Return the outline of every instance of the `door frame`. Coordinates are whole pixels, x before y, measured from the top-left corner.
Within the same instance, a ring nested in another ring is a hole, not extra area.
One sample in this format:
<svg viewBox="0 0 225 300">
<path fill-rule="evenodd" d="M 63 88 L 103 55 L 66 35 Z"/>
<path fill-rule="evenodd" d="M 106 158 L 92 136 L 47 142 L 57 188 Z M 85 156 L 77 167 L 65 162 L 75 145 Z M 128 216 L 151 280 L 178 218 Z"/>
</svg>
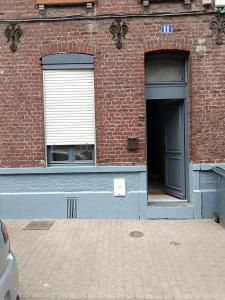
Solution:
<svg viewBox="0 0 225 300">
<path fill-rule="evenodd" d="M 145 83 L 145 144 L 146 155 L 147 175 L 146 179 L 147 181 L 147 191 L 148 189 L 148 176 L 149 170 L 148 172 L 147 156 L 148 152 L 147 133 L 147 101 L 155 100 L 159 101 L 172 100 L 179 100 L 183 101 L 184 105 L 184 162 L 185 164 L 184 169 L 185 175 L 184 173 L 185 181 L 185 196 L 186 194 L 185 200 L 190 201 L 189 182 L 189 142 L 188 135 L 189 113 L 188 85 L 188 75 L 187 68 L 188 64 L 187 60 L 184 56 L 178 55 L 159 54 L 155 55 L 150 58 L 154 60 L 157 59 L 171 59 L 182 60 L 184 63 L 184 81 L 177 83 L 168 82 L 166 83 Z"/>
</svg>

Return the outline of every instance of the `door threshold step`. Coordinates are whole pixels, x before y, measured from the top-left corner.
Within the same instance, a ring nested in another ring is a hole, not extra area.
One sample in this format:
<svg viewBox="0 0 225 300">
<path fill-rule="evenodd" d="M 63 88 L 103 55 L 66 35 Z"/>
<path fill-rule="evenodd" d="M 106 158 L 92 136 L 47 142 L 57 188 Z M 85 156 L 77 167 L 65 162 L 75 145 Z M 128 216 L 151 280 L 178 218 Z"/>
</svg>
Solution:
<svg viewBox="0 0 225 300">
<path fill-rule="evenodd" d="M 187 200 L 178 200 L 177 198 L 173 199 L 150 199 L 152 198 L 148 199 L 148 203 L 188 203 Z"/>
<path fill-rule="evenodd" d="M 148 194 L 148 202 L 187 202 L 187 199 L 180 199 L 176 197 L 166 194 L 156 194 L 154 195 Z"/>
<path fill-rule="evenodd" d="M 175 207 L 179 206 L 186 207 L 193 206 L 188 202 L 186 201 L 188 200 L 180 200 L 178 201 L 148 201 L 148 206 L 165 207 Z"/>
<path fill-rule="evenodd" d="M 188 202 L 148 202 L 147 208 L 145 212 L 146 218 L 153 219 L 193 219 L 194 217 L 194 208 L 192 204 Z"/>
</svg>

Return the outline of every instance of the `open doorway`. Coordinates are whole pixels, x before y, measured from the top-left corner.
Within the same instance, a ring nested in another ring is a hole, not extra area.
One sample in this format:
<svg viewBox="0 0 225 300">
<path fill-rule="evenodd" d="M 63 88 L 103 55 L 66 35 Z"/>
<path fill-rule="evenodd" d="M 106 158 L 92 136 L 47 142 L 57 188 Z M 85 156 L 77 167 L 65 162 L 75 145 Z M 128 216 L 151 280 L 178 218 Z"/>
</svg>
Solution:
<svg viewBox="0 0 225 300">
<path fill-rule="evenodd" d="M 156 100 L 154 101 L 147 101 L 146 107 L 147 119 L 147 153 L 148 175 L 148 195 L 164 195 L 165 175 L 164 145 L 165 134 L 164 133 L 164 106 L 162 101 Z"/>
<path fill-rule="evenodd" d="M 149 201 L 180 201 L 186 199 L 185 158 L 185 131 L 184 108 L 184 100 L 164 99 L 162 100 L 159 99 L 155 100 L 150 100 L 146 101 L 147 133 L 147 156 L 148 178 L 148 189 Z"/>
</svg>

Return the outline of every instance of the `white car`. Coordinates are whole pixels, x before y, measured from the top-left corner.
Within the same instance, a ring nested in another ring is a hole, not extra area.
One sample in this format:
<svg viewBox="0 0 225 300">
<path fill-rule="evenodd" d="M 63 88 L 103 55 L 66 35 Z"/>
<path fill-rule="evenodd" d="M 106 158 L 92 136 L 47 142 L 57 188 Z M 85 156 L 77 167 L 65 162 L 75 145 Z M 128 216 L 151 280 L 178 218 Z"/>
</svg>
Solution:
<svg viewBox="0 0 225 300">
<path fill-rule="evenodd" d="M 20 299 L 18 293 L 18 272 L 17 265 L 15 257 L 11 251 L 10 246 L 8 233 L 6 228 L 3 222 L 0 219 L 0 300 L 18 300 Z"/>
</svg>

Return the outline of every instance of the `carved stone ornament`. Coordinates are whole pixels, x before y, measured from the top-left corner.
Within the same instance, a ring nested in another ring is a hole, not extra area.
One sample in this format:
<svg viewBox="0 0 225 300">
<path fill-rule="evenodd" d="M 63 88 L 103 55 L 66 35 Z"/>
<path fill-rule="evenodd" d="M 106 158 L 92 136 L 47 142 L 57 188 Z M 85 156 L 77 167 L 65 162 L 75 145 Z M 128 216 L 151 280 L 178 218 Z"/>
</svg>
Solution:
<svg viewBox="0 0 225 300">
<path fill-rule="evenodd" d="M 223 16 L 219 13 L 212 19 L 212 20 L 210 24 L 210 28 L 212 29 L 213 33 L 214 37 L 215 35 L 215 40 L 216 44 L 221 45 L 223 42 L 223 38 L 222 40 L 221 34 L 224 33 L 225 35 L 225 20 Z"/>
<path fill-rule="evenodd" d="M 123 44 L 122 43 L 122 39 L 125 39 L 128 32 L 128 26 L 126 22 L 124 21 L 122 22 L 121 18 L 117 18 L 111 25 L 110 28 L 110 32 L 112 35 L 112 39 L 116 41 L 116 45 L 117 49 L 122 49 Z"/>
<path fill-rule="evenodd" d="M 7 39 L 7 43 L 10 43 L 10 48 L 13 53 L 15 53 L 17 51 L 19 42 L 20 42 L 20 38 L 21 38 L 23 33 L 20 27 L 20 26 L 15 23 L 10 23 L 10 25 L 8 25 L 5 31 L 5 35 Z"/>
</svg>

